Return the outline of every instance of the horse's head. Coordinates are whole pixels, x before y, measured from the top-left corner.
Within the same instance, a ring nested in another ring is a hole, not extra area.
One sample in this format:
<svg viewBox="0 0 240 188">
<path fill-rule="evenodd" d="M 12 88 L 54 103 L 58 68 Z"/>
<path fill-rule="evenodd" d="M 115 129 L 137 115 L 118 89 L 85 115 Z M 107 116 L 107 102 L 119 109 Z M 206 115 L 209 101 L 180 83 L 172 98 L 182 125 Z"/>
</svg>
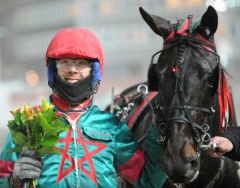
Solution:
<svg viewBox="0 0 240 188">
<path fill-rule="evenodd" d="M 219 77 L 219 56 L 217 55 L 213 36 L 217 29 L 218 23 L 218 17 L 214 8 L 210 6 L 201 18 L 201 21 L 194 20 L 192 16 L 188 16 L 186 19 L 180 20 L 175 24 L 172 24 L 168 21 L 158 16 L 149 14 L 140 7 L 140 12 L 143 18 L 150 27 L 155 33 L 163 38 L 164 42 L 158 61 L 154 65 L 154 56 L 159 53 L 154 54 L 149 68 L 148 77 L 148 81 L 149 91 L 154 90 L 158 91 L 158 100 L 156 109 L 155 126 L 159 128 L 162 132 L 160 141 L 167 143 L 166 151 L 162 158 L 162 163 L 163 167 L 170 179 L 174 182 L 187 183 L 192 181 L 197 177 L 200 166 L 199 154 L 201 145 L 204 141 L 209 142 L 211 130 L 209 130 L 212 117 L 216 105 L 215 96 L 217 90 Z"/>
</svg>

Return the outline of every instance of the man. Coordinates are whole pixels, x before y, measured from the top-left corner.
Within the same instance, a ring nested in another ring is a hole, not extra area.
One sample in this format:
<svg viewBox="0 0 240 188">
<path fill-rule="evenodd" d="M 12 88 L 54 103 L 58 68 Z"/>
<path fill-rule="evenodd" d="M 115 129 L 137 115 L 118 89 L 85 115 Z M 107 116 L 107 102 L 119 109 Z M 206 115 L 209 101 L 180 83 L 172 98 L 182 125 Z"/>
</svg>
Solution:
<svg viewBox="0 0 240 188">
<path fill-rule="evenodd" d="M 223 155 L 231 159 L 236 161 L 240 161 L 240 127 L 231 127 L 231 128 L 225 131 L 218 136 L 215 136 L 211 141 L 217 144 L 218 144 L 219 149 L 215 152 L 211 149 L 208 150 L 209 154 L 213 157 L 219 157 Z"/>
<path fill-rule="evenodd" d="M 163 148 L 157 144 L 157 136 L 160 133 L 151 126 L 149 133 L 146 139 L 146 149 L 145 153 L 139 149 L 137 143 L 133 141 L 132 134 L 124 122 L 121 121 L 111 113 L 100 110 L 97 106 L 93 105 L 94 96 L 97 92 L 103 73 L 104 64 L 102 49 L 100 43 L 93 33 L 85 29 L 64 29 L 57 33 L 49 44 L 46 54 L 47 73 L 49 80 L 49 86 L 54 90 L 50 97 L 50 101 L 55 107 L 57 111 L 63 114 L 66 120 L 72 126 L 65 132 L 61 133 L 59 141 L 55 148 L 61 154 L 56 154 L 46 155 L 40 159 L 35 151 L 27 150 L 19 155 L 19 153 L 7 154 L 6 152 L 15 146 L 10 135 L 8 137 L 0 157 L 0 186 L 5 188 L 14 187 L 14 188 L 23 187 L 24 181 L 28 179 L 38 179 L 38 188 L 91 188 L 95 187 L 104 188 L 114 188 L 118 187 L 116 176 L 117 172 L 137 187 L 161 187 L 166 179 L 166 176 L 160 165 L 160 157 L 163 152 Z"/>
</svg>

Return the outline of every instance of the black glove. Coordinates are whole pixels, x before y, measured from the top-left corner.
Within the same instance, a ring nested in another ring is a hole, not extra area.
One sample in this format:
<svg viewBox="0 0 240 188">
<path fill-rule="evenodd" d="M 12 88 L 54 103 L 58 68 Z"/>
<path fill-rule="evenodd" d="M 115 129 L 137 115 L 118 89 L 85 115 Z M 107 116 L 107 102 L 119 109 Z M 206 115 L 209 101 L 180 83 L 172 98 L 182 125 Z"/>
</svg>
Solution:
<svg viewBox="0 0 240 188">
<path fill-rule="evenodd" d="M 24 184 L 24 180 L 27 179 L 36 179 L 40 176 L 41 172 L 41 167 L 43 163 L 42 159 L 40 158 L 36 151 L 32 150 L 24 150 L 20 155 L 18 159 L 15 163 L 12 175 L 13 182 L 17 185 L 19 186 L 23 186 Z"/>
</svg>

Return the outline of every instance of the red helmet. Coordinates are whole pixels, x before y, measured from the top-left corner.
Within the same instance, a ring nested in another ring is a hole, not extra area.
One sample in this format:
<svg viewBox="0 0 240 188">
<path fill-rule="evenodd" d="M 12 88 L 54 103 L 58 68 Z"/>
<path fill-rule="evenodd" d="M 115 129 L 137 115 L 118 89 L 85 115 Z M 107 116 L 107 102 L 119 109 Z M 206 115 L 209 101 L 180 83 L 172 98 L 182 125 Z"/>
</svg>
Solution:
<svg viewBox="0 0 240 188">
<path fill-rule="evenodd" d="M 98 59 L 100 65 L 101 73 L 101 77 L 103 73 L 104 63 L 103 51 L 100 43 L 96 36 L 90 31 L 85 29 L 74 28 L 70 28 L 68 29 L 64 29 L 58 32 L 54 37 L 50 43 L 47 49 L 46 54 L 46 66 L 48 66 L 48 62 L 49 58 L 75 58 L 94 59 Z"/>
</svg>

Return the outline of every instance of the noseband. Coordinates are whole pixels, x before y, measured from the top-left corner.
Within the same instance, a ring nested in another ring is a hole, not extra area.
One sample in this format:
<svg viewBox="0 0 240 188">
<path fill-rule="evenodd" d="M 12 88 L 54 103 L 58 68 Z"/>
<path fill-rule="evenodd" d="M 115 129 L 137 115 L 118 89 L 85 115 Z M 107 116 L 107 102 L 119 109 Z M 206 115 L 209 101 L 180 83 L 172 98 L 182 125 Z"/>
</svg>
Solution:
<svg viewBox="0 0 240 188">
<path fill-rule="evenodd" d="M 164 143 L 166 136 L 166 129 L 170 123 L 178 123 L 189 124 L 194 133 L 194 134 L 199 145 L 203 144 L 203 142 L 209 142 L 211 136 L 208 132 L 209 128 L 213 114 L 214 114 L 217 103 L 217 93 L 212 97 L 211 102 L 211 109 L 204 108 L 200 107 L 191 106 L 187 105 L 184 96 L 183 87 L 184 89 L 184 78 L 189 61 L 190 56 L 192 48 L 197 48 L 208 52 L 213 54 L 217 56 L 217 62 L 219 67 L 219 57 L 216 51 L 215 44 L 203 38 L 200 34 L 195 31 L 196 26 L 198 26 L 200 22 L 193 22 L 193 17 L 189 15 L 185 21 L 181 20 L 182 23 L 178 23 L 180 24 L 182 29 L 185 25 L 185 29 L 179 32 L 179 30 L 176 26 L 174 30 L 165 40 L 163 49 L 152 56 L 151 63 L 149 68 L 150 72 L 148 72 L 148 78 L 154 77 L 151 73 L 151 70 L 156 67 L 157 64 L 153 64 L 153 60 L 156 55 L 162 52 L 164 52 L 168 49 L 173 47 L 177 45 L 180 45 L 178 57 L 177 61 L 174 63 L 174 67 L 172 69 L 176 77 L 175 92 L 172 100 L 170 106 L 161 106 L 159 100 L 158 102 L 155 111 L 156 114 L 162 114 L 165 119 L 165 123 L 161 123 L 157 128 L 163 133 L 159 135 L 158 140 L 159 144 Z M 201 111 L 207 114 L 202 125 L 195 123 L 190 113 L 190 110 Z M 174 109 L 184 110 L 186 117 L 176 116 L 172 117 L 172 113 Z M 176 100 L 178 96 L 181 103 L 181 105 L 176 105 Z M 154 89 L 156 92 L 156 83 L 149 83 L 149 87 L 155 85 Z M 163 110 L 167 110 L 167 114 L 162 113 Z M 203 134 L 200 136 L 199 132 L 200 130 Z"/>
</svg>

